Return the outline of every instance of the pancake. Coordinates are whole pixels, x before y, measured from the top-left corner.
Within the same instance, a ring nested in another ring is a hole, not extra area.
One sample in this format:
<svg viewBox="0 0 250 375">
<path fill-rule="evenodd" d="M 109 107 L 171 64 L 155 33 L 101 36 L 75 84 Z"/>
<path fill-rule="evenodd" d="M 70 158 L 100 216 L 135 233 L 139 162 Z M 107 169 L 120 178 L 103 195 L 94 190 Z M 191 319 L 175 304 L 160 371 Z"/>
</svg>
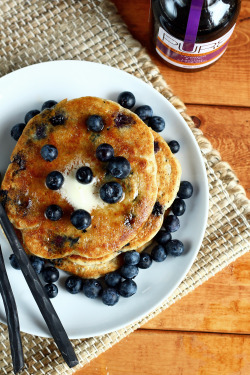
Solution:
<svg viewBox="0 0 250 375">
<path fill-rule="evenodd" d="M 104 257 L 117 252 L 133 239 L 138 231 L 145 223 L 153 209 L 157 194 L 156 174 L 157 170 L 154 152 L 153 136 L 151 131 L 138 116 L 114 102 L 92 97 L 85 97 L 69 101 L 65 99 L 53 108 L 45 110 L 29 121 L 12 154 L 11 161 L 2 184 L 2 188 L 7 194 L 6 211 L 13 225 L 22 232 L 22 238 L 25 246 L 31 253 L 44 258 L 52 259 L 65 257 L 69 255 L 77 255 L 88 258 L 97 258 Z M 122 200 L 114 204 L 97 205 L 90 212 L 92 221 L 91 226 L 84 231 L 76 229 L 70 222 L 70 216 L 76 208 L 62 194 L 59 190 L 49 190 L 45 184 L 46 176 L 53 171 L 59 171 L 64 175 L 65 179 L 78 168 L 87 165 L 92 169 L 95 180 L 94 193 L 99 196 L 100 185 L 114 180 L 122 185 L 124 193 Z M 117 179 L 106 173 L 106 163 L 98 161 L 95 154 L 97 146 L 103 143 L 112 144 L 116 156 L 123 156 L 129 160 L 131 167 L 131 172 L 126 179 Z M 97 133 L 87 130 L 86 121 L 90 115 L 98 115 L 102 117 L 104 122 L 104 129 Z M 41 147 L 47 144 L 53 144 L 58 150 L 58 157 L 51 162 L 45 161 L 40 155 Z M 47 207 L 52 204 L 57 204 L 63 209 L 63 217 L 57 221 L 48 220 L 44 214 Z"/>
</svg>

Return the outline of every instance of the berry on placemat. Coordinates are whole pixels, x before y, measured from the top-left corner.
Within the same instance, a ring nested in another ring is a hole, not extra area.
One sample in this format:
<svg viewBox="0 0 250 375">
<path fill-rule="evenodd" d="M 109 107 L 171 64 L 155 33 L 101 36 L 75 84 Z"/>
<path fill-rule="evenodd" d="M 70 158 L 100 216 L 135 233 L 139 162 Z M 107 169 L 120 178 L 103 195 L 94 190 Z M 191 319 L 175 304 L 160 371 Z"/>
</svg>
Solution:
<svg viewBox="0 0 250 375">
<path fill-rule="evenodd" d="M 46 218 L 52 221 L 56 221 L 60 220 L 63 214 L 63 212 L 60 206 L 54 204 L 49 206 L 48 206 L 45 211 L 45 214 Z"/>
<path fill-rule="evenodd" d="M 49 284 L 44 285 L 44 289 L 46 293 L 49 298 L 55 298 L 57 296 L 58 292 L 58 288 L 55 284 L 51 283 L 47 283 Z"/>
<path fill-rule="evenodd" d="M 14 125 L 11 130 L 11 136 L 15 141 L 19 141 L 18 140 L 22 134 L 23 131 L 26 125 L 25 123 L 17 123 L 19 124 Z"/>
<path fill-rule="evenodd" d="M 125 264 L 130 265 L 136 265 L 138 264 L 140 259 L 140 254 L 135 250 L 131 250 L 133 251 L 129 251 L 125 253 L 123 259 Z"/>
<path fill-rule="evenodd" d="M 110 160 L 114 155 L 114 150 L 112 146 L 106 143 L 103 143 L 98 146 L 96 150 L 96 155 L 97 159 L 104 162 Z"/>
<path fill-rule="evenodd" d="M 19 265 L 16 257 L 15 254 L 11 254 L 9 258 L 11 266 L 15 269 L 18 270 L 20 270 L 20 266 Z"/>
<path fill-rule="evenodd" d="M 113 157 L 108 163 L 107 167 L 107 171 L 113 176 L 120 179 L 124 179 L 125 178 L 130 174 L 131 168 L 129 161 L 124 157 L 120 156 L 116 157 Z"/>
<path fill-rule="evenodd" d="M 97 298 L 101 293 L 102 291 L 102 287 L 100 283 L 95 279 L 88 279 L 83 282 L 83 293 L 84 293 L 86 297 L 93 299 Z"/>
<path fill-rule="evenodd" d="M 154 130 L 156 132 L 160 132 L 164 130 L 165 126 L 165 122 L 163 118 L 159 116 L 153 116 L 149 118 L 148 122 L 148 126 Z"/>
<path fill-rule="evenodd" d="M 83 281 L 80 277 L 73 275 L 67 278 L 65 282 L 65 286 L 67 291 L 72 294 L 76 294 L 80 292 L 82 289 L 83 285 Z"/>
<path fill-rule="evenodd" d="M 52 283 L 56 282 L 59 278 L 59 273 L 58 269 L 52 266 L 48 266 L 43 269 L 41 273 L 43 280 L 47 283 Z"/>
<path fill-rule="evenodd" d="M 109 287 L 115 287 L 121 282 L 122 278 L 120 274 L 116 271 L 106 274 L 104 279 L 106 283 Z"/>
<path fill-rule="evenodd" d="M 174 154 L 178 152 L 180 148 L 180 146 L 178 142 L 179 141 L 173 140 L 169 142 L 168 145 L 172 153 Z"/>
<path fill-rule="evenodd" d="M 83 184 L 89 184 L 93 179 L 93 173 L 90 167 L 86 166 L 82 166 L 84 167 L 79 168 L 76 173 L 76 177 L 77 181 Z"/>
<path fill-rule="evenodd" d="M 40 274 L 43 269 L 45 261 L 41 258 L 33 255 L 29 257 L 31 264 L 33 268 L 37 274 Z"/>
<path fill-rule="evenodd" d="M 151 254 L 152 259 L 157 262 L 161 262 L 165 260 L 167 256 L 167 255 L 163 246 L 158 244 L 159 245 L 157 245 L 152 249 Z"/>
<path fill-rule="evenodd" d="M 187 199 L 191 197 L 193 193 L 193 188 L 192 184 L 188 181 L 183 181 L 180 183 L 180 187 L 179 190 L 177 194 L 179 198 L 183 199 Z"/>
<path fill-rule="evenodd" d="M 184 214 L 186 209 L 186 205 L 184 200 L 180 198 L 176 198 L 173 203 L 171 207 L 171 209 L 174 215 L 179 216 L 183 215 Z"/>
<path fill-rule="evenodd" d="M 152 260 L 151 255 L 145 252 L 142 252 L 140 255 L 140 260 L 138 264 L 138 267 L 142 269 L 145 269 L 149 268 L 152 264 Z"/>
<path fill-rule="evenodd" d="M 184 245 L 183 244 L 180 240 L 175 239 L 170 241 L 165 245 L 165 251 L 173 256 L 179 256 L 183 253 L 184 249 Z"/>
<path fill-rule="evenodd" d="M 40 113 L 40 111 L 36 109 L 32 110 L 27 113 L 26 114 L 24 120 L 26 124 L 34 117 Z"/>
<path fill-rule="evenodd" d="M 173 233 L 171 232 L 176 232 L 180 227 L 180 222 L 177 216 L 175 215 L 168 215 L 165 219 L 163 225 L 167 231 Z"/>
<path fill-rule="evenodd" d="M 137 286 L 135 282 L 133 280 L 129 279 L 120 283 L 117 289 L 119 294 L 123 297 L 127 298 L 130 297 L 135 294 L 137 290 Z"/>
<path fill-rule="evenodd" d="M 56 159 L 58 155 L 58 151 L 56 147 L 52 145 L 46 144 L 41 149 L 41 155 L 44 160 L 50 162 Z"/>
<path fill-rule="evenodd" d="M 51 108 L 57 104 L 58 103 L 54 100 L 47 100 L 49 101 L 45 101 L 42 106 L 41 109 L 42 112 L 44 109 L 48 109 Z"/>
<path fill-rule="evenodd" d="M 77 209 L 79 210 L 75 210 L 71 215 L 71 217 L 70 219 L 72 224 L 79 230 L 84 230 L 90 226 L 91 224 L 91 218 L 90 214 L 86 211 L 82 209 Z"/>
<path fill-rule="evenodd" d="M 134 265 L 130 265 L 124 264 L 120 269 L 120 273 L 123 278 L 128 279 L 132 279 L 136 277 L 137 276 L 139 271 L 138 267 Z"/>
<path fill-rule="evenodd" d="M 92 115 L 88 117 L 86 122 L 88 130 L 95 132 L 99 132 L 103 130 L 104 126 L 104 124 L 101 116 L 96 115 Z"/>
<path fill-rule="evenodd" d="M 120 105 L 125 108 L 130 109 L 135 105 L 136 99 L 135 101 L 135 97 L 132 93 L 128 91 L 123 91 L 125 92 L 120 93 L 117 100 Z"/>
<path fill-rule="evenodd" d="M 46 184 L 48 188 L 52 190 L 56 190 L 60 189 L 63 184 L 64 180 L 63 174 L 58 171 L 53 171 L 49 173 L 46 178 Z"/>
<path fill-rule="evenodd" d="M 138 107 L 137 107 L 135 111 L 135 114 L 139 117 L 144 121 L 148 119 L 153 116 L 153 112 L 152 108 L 148 105 L 143 105 Z"/>
<path fill-rule="evenodd" d="M 101 198 L 104 202 L 112 204 L 112 203 L 116 203 L 122 198 L 123 192 L 122 186 L 119 183 L 115 182 L 109 182 L 101 186 L 100 191 L 100 196 Z"/>
<path fill-rule="evenodd" d="M 106 288 L 108 289 L 104 289 L 101 297 L 104 304 L 109 306 L 113 306 L 118 302 L 120 297 L 119 294 L 116 289 L 112 288 Z"/>
<path fill-rule="evenodd" d="M 162 245 L 165 245 L 168 241 L 172 239 L 171 233 L 163 230 L 160 230 L 157 234 L 154 239 L 155 239 L 156 242 Z"/>
</svg>

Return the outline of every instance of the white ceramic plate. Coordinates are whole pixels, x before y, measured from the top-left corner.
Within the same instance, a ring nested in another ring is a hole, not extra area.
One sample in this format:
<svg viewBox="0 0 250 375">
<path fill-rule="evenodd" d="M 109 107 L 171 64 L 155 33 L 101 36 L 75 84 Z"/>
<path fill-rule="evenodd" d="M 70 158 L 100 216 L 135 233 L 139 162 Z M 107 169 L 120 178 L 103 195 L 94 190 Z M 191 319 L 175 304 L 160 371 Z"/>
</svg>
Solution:
<svg viewBox="0 0 250 375">
<path fill-rule="evenodd" d="M 150 312 L 166 298 L 181 282 L 187 273 L 195 259 L 203 238 L 208 214 L 208 184 L 203 160 L 195 139 L 187 125 L 175 108 L 160 94 L 149 85 L 131 75 L 119 70 L 103 65 L 81 61 L 58 61 L 39 64 L 24 68 L 7 75 L 0 79 L 0 170 L 3 176 L 9 162 L 10 155 L 15 145 L 10 136 L 10 131 L 13 125 L 23 121 L 25 113 L 32 109 L 40 109 L 43 102 L 49 99 L 60 100 L 66 98 L 71 99 L 83 96 L 97 96 L 116 101 L 119 93 L 126 90 L 133 92 L 136 98 L 136 105 L 149 104 L 153 109 L 155 114 L 163 117 L 166 122 L 166 128 L 161 134 L 168 142 L 173 139 L 178 140 L 181 147 L 177 155 L 182 167 L 182 180 L 188 180 L 193 184 L 194 192 L 193 197 L 186 201 L 187 207 L 185 214 L 180 217 L 181 229 L 172 236 L 181 240 L 185 246 L 185 251 L 182 256 L 175 258 L 168 256 L 163 263 L 154 263 L 148 270 L 140 270 L 139 274 L 135 280 L 138 286 L 138 291 L 133 297 L 126 299 L 121 297 L 118 304 L 112 307 L 104 306 L 100 300 L 90 300 L 81 293 L 74 295 L 69 294 L 64 287 L 64 282 L 67 276 L 65 272 L 60 272 L 60 278 L 58 282 L 59 290 L 58 296 L 51 300 L 70 338 L 82 338 L 99 335 L 119 329 L 135 321 Z M 8 274 L 16 300 L 20 321 L 21 331 L 50 338 L 50 334 L 21 272 L 13 269 L 9 263 L 9 257 L 11 250 L 4 236 L 0 233 L 0 242 L 2 246 Z M 2 301 L 0 301 L 0 321 L 6 322 Z"/>
</svg>

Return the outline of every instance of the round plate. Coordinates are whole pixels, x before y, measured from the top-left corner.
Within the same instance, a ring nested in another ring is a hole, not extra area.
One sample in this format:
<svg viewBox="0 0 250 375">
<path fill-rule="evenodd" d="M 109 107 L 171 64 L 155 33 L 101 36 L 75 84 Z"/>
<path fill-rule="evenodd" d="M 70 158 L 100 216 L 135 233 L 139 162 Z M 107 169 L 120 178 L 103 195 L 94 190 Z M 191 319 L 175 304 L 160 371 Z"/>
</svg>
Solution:
<svg viewBox="0 0 250 375">
<path fill-rule="evenodd" d="M 132 297 L 127 299 L 121 297 L 117 305 L 110 307 L 103 304 L 100 299 L 96 300 L 90 300 L 81 293 L 77 295 L 71 295 L 65 290 L 64 285 L 67 274 L 60 271 L 60 278 L 58 282 L 59 290 L 58 296 L 51 300 L 70 338 L 84 338 L 104 334 L 121 328 L 139 319 L 157 307 L 182 281 L 193 263 L 201 244 L 204 234 L 208 212 L 208 184 L 203 160 L 199 148 L 191 131 L 177 110 L 160 94 L 149 85 L 129 74 L 114 68 L 99 64 L 82 61 L 55 61 L 30 66 L 16 71 L 0 79 L 0 148 L 1 152 L 0 165 L 1 174 L 4 175 L 15 143 L 9 134 L 13 125 L 23 121 L 26 112 L 32 109 L 40 109 L 43 102 L 49 99 L 59 101 L 65 98 L 71 99 L 83 96 L 95 96 L 116 101 L 120 91 L 132 91 L 136 98 L 136 105 L 149 104 L 153 109 L 155 115 L 162 116 L 166 122 L 166 128 L 161 134 L 167 142 L 174 139 L 180 143 L 181 148 L 177 155 L 182 167 L 182 175 L 181 180 L 189 180 L 194 186 L 194 195 L 186 201 L 187 206 L 185 214 L 180 217 L 181 229 L 172 237 L 180 239 L 184 243 L 185 251 L 182 256 L 175 258 L 170 256 L 162 263 L 154 262 L 150 269 L 140 271 L 136 279 L 138 289 L 136 294 Z M 13 269 L 8 262 L 11 249 L 2 232 L 0 238 L 9 277 L 16 301 L 19 315 L 21 331 L 46 337 L 51 336 L 21 272 Z M 0 300 L 0 320 L 6 324 L 6 319 L 2 302 Z"/>
</svg>

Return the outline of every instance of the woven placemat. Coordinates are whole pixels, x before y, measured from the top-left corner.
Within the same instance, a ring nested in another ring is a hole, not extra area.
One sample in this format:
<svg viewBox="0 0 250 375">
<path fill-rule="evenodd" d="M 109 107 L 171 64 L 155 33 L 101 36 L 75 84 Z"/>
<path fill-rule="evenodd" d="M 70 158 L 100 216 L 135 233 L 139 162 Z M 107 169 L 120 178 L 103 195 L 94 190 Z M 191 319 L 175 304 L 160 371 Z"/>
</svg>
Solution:
<svg viewBox="0 0 250 375">
<path fill-rule="evenodd" d="M 103 63 L 126 71 L 138 77 L 154 87 L 174 105 L 189 125 L 200 147 L 206 166 L 210 192 L 210 207 L 208 223 L 204 240 L 196 260 L 186 278 L 170 297 L 161 306 L 141 320 L 121 330 L 108 334 L 83 340 L 72 340 L 81 365 L 71 370 L 65 364 L 52 339 L 46 339 L 26 334 L 22 334 L 26 367 L 22 374 L 71 374 L 129 334 L 201 284 L 237 258 L 249 250 L 249 231 L 248 223 L 250 207 L 243 188 L 228 164 L 222 161 L 218 152 L 214 149 L 199 129 L 195 128 L 193 121 L 186 113 L 184 103 L 174 95 L 140 44 L 133 39 L 111 3 L 107 0 L 58 1 L 34 0 L 29 1 L 17 0 L 12 1 L 0 0 L 0 77 L 19 68 L 36 63 L 50 60 L 69 59 L 85 60 Z M 11 356 L 8 339 L 8 332 L 4 324 L 0 324 L 0 374 L 12 374 Z"/>
</svg>

